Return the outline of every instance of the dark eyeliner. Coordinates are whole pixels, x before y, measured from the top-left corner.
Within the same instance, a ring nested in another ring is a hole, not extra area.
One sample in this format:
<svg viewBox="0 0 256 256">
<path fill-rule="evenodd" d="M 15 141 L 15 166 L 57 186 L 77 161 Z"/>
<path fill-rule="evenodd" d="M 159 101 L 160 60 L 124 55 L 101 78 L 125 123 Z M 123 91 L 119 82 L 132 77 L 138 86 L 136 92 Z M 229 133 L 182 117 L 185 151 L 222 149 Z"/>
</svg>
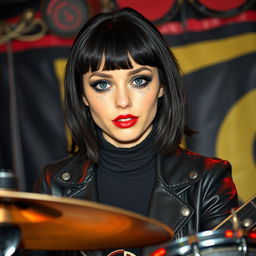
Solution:
<svg viewBox="0 0 256 256">
<path fill-rule="evenodd" d="M 101 83 L 104 82 L 108 84 L 110 84 L 109 81 L 105 80 L 97 80 L 88 84 L 97 92 L 101 93 L 106 91 L 110 89 L 109 88 L 105 88 L 104 90 L 104 88 L 100 89 L 96 87 Z"/>
<path fill-rule="evenodd" d="M 143 75 L 139 75 L 135 77 L 132 79 L 132 83 L 133 82 L 137 79 L 139 78 L 144 80 L 147 81 L 143 84 L 139 85 L 140 84 L 136 85 L 132 85 L 135 86 L 137 88 L 143 88 L 147 86 L 152 80 L 152 76 Z"/>
</svg>

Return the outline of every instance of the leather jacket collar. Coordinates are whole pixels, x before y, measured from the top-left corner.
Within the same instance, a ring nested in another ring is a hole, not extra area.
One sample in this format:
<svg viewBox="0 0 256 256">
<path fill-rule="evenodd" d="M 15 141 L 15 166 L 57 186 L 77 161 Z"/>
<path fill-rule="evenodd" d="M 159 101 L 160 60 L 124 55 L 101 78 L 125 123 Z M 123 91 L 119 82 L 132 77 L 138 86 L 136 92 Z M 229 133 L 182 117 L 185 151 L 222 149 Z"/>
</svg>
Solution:
<svg viewBox="0 0 256 256">
<path fill-rule="evenodd" d="M 193 213 L 193 207 L 189 206 L 181 195 L 183 191 L 187 189 L 199 180 L 201 175 L 201 172 L 195 164 L 195 163 L 188 158 L 181 148 L 174 153 L 174 154 L 166 156 L 160 155 L 157 156 L 157 172 L 156 179 L 152 194 L 148 216 L 168 225 L 172 227 L 176 234 L 188 220 Z M 96 184 L 96 174 L 94 165 L 90 165 L 79 160 L 79 154 L 66 165 L 66 166 L 53 176 L 55 183 L 63 187 L 64 194 L 58 195 L 76 198 L 81 198 L 85 200 L 97 201 Z M 173 216 L 177 216 L 174 219 Z"/>
</svg>

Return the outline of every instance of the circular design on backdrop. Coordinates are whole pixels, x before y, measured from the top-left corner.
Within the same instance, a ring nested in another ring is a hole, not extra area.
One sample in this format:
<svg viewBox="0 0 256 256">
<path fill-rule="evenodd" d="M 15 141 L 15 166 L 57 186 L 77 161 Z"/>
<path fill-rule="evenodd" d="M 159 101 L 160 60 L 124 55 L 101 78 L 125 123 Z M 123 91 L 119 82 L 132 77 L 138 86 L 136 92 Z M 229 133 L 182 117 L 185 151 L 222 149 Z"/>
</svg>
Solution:
<svg viewBox="0 0 256 256">
<path fill-rule="evenodd" d="M 160 24 L 168 21 L 172 19 L 178 12 L 180 8 L 183 3 L 183 0 L 157 0 L 159 1 L 151 0 L 115 0 L 114 3 L 118 9 L 120 8 L 129 7 L 135 9 L 148 19 L 155 24 Z"/>
<path fill-rule="evenodd" d="M 44 0 L 42 6 L 42 14 L 44 19 L 48 26 L 49 30 L 61 37 L 71 37 L 75 36 L 82 26 L 89 18 L 89 9 L 86 1 L 82 0 Z"/>
<path fill-rule="evenodd" d="M 242 12 L 251 7 L 256 1 L 254 0 L 202 0 L 189 0 L 189 2 L 195 9 L 208 16 L 223 17 L 228 17 L 237 15 Z"/>
<path fill-rule="evenodd" d="M 256 188 L 255 184 L 256 178 L 256 166 L 254 152 L 254 147 L 256 131 L 255 104 L 256 102 L 256 89 L 250 91 L 239 100 L 234 105 L 227 114 L 223 121 L 218 133 L 216 143 L 216 156 L 229 160 L 231 162 L 233 169 L 232 173 L 238 192 L 239 197 L 244 201 L 246 201 L 256 193 Z"/>
</svg>

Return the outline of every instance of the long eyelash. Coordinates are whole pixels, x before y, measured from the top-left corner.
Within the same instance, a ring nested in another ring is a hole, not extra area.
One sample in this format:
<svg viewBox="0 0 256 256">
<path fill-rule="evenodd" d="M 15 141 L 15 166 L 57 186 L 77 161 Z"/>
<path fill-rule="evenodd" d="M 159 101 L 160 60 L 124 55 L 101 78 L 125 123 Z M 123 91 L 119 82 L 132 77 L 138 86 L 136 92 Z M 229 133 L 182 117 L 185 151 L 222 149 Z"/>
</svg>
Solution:
<svg viewBox="0 0 256 256">
<path fill-rule="evenodd" d="M 99 84 L 103 82 L 110 83 L 106 80 L 97 80 L 91 83 L 90 84 L 91 87 L 95 87 Z"/>
<path fill-rule="evenodd" d="M 135 77 L 134 77 L 132 81 L 136 80 L 136 79 L 140 78 L 146 81 L 146 83 L 139 85 L 134 86 L 138 88 L 143 88 L 147 86 L 152 80 L 152 77 L 150 76 L 143 75 L 139 75 Z"/>
<path fill-rule="evenodd" d="M 97 86 L 98 85 L 103 82 L 105 82 L 109 84 L 110 83 L 106 80 L 97 80 L 97 81 L 90 83 L 90 86 L 97 92 L 102 93 L 108 90 L 108 88 L 106 89 L 98 89 Z"/>
</svg>

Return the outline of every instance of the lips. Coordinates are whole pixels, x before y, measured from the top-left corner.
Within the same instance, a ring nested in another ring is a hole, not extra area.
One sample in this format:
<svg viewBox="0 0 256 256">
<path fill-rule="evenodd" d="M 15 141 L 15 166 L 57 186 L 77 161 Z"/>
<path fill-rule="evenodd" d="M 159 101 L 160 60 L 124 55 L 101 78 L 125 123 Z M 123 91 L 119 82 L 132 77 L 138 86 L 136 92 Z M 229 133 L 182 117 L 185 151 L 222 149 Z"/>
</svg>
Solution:
<svg viewBox="0 0 256 256">
<path fill-rule="evenodd" d="M 112 121 L 116 127 L 117 126 L 119 128 L 129 128 L 133 126 L 137 123 L 138 119 L 139 118 L 130 114 L 126 115 L 120 115 L 113 120 Z"/>
</svg>

